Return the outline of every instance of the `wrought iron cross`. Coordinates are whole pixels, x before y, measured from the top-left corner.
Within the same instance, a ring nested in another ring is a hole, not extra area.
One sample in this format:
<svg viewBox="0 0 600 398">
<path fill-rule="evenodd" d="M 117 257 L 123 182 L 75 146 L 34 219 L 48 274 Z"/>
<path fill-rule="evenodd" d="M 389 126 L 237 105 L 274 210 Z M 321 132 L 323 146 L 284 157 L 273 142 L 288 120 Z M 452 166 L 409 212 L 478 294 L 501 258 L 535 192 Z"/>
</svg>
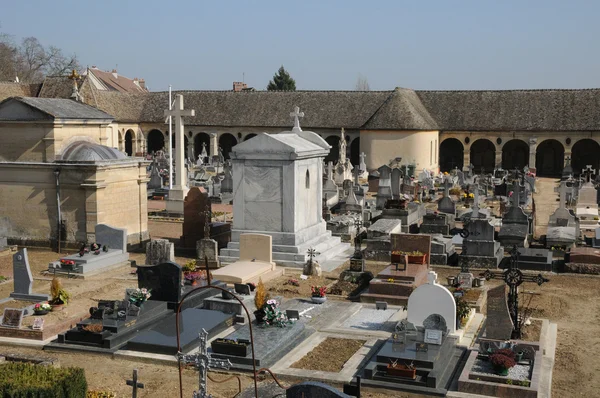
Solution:
<svg viewBox="0 0 600 398">
<path fill-rule="evenodd" d="M 229 360 L 225 360 L 212 358 L 207 349 L 207 342 L 208 332 L 204 329 L 199 333 L 200 341 L 199 350 L 197 354 L 189 354 L 177 353 L 177 357 L 180 364 L 182 361 L 184 365 L 192 365 L 199 369 L 199 391 L 194 391 L 193 398 L 211 398 L 211 395 L 207 394 L 207 388 L 206 383 L 207 375 L 207 371 L 215 368 L 229 370 L 231 363 Z"/>
<path fill-rule="evenodd" d="M 363 224 L 362 220 L 358 217 L 357 216 L 354 220 L 354 225 L 356 229 L 355 246 L 355 256 L 361 253 L 360 246 L 360 234 Z"/>
<path fill-rule="evenodd" d="M 309 257 L 309 262 L 312 266 L 313 260 L 313 258 L 320 254 L 320 253 L 315 250 L 315 249 L 311 247 L 307 251 L 307 253 Z"/>
<path fill-rule="evenodd" d="M 521 324 L 519 321 L 518 294 L 518 287 L 524 282 L 535 282 L 540 286 L 544 283 L 550 281 L 541 274 L 535 275 L 524 275 L 519 268 L 519 251 L 515 244 L 509 254 L 511 255 L 509 268 L 501 272 L 487 270 L 479 275 L 486 278 L 486 280 L 497 278 L 502 278 L 509 287 L 508 304 L 509 311 L 513 324 L 512 338 L 517 339 L 521 339 Z"/>
<path fill-rule="evenodd" d="M 139 388 L 143 389 L 144 388 L 144 384 L 138 382 L 138 371 L 139 370 L 135 369 L 133 371 L 133 375 L 132 380 L 126 380 L 126 384 L 133 387 L 132 398 L 137 398 L 137 389 Z"/>
</svg>

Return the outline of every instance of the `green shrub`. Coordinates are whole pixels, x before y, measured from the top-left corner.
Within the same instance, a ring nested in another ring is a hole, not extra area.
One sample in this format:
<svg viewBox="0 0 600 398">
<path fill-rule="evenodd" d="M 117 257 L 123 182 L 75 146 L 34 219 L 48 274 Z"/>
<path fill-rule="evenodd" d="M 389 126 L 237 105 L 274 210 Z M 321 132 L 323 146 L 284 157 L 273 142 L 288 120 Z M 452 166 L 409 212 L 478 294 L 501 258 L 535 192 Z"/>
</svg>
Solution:
<svg viewBox="0 0 600 398">
<path fill-rule="evenodd" d="M 57 368 L 26 363 L 15 363 L 11 362 L 0 366 L 0 397 L 13 398 L 81 398 L 86 396 L 87 390 L 87 383 L 83 368 Z"/>
</svg>

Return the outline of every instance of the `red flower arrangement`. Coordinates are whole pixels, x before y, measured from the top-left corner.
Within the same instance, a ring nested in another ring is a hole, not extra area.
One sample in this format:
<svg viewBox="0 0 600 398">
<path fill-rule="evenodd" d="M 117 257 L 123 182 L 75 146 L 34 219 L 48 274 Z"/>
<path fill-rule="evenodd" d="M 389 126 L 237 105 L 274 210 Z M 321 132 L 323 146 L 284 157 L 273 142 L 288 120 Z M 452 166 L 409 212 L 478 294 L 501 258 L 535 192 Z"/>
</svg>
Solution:
<svg viewBox="0 0 600 398">
<path fill-rule="evenodd" d="M 61 259 L 60 261 L 61 265 L 66 266 L 73 266 L 75 265 L 75 261 L 73 260 Z"/>
<path fill-rule="evenodd" d="M 311 286 L 311 291 L 312 297 L 325 297 L 327 288 L 326 286 Z"/>
<path fill-rule="evenodd" d="M 490 361 L 494 367 L 505 369 L 513 368 L 516 364 L 515 359 L 515 355 L 513 351 L 509 349 L 501 349 L 494 352 L 490 357 Z"/>
</svg>

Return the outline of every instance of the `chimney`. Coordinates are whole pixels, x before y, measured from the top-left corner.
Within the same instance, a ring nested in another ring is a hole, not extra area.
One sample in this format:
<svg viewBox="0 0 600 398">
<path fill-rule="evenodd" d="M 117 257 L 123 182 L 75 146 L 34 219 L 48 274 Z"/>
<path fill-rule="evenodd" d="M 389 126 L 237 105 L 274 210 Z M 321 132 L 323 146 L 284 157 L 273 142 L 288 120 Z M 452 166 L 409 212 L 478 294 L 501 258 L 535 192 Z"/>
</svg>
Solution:
<svg viewBox="0 0 600 398">
<path fill-rule="evenodd" d="M 111 72 L 115 79 L 119 78 L 118 77 L 118 74 L 116 69 L 113 69 L 112 72 Z"/>
<path fill-rule="evenodd" d="M 139 79 L 138 83 L 141 88 L 145 90 L 147 90 L 146 84 L 145 83 L 145 79 Z"/>
<path fill-rule="evenodd" d="M 247 88 L 247 84 L 243 82 L 233 82 L 233 90 L 234 92 L 238 92 L 242 91 Z"/>
</svg>

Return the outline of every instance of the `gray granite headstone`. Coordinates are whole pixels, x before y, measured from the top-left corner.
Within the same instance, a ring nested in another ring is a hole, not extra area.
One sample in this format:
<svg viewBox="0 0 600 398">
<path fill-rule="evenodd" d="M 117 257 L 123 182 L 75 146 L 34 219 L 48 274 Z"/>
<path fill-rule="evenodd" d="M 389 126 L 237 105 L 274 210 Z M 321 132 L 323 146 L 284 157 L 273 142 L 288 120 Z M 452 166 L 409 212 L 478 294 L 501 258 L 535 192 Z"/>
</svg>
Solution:
<svg viewBox="0 0 600 398">
<path fill-rule="evenodd" d="M 500 340 L 507 340 L 511 338 L 513 327 L 513 325 L 508 308 L 506 296 L 506 285 L 503 284 L 488 290 L 487 305 L 486 338 Z"/>
<path fill-rule="evenodd" d="M 109 249 L 127 251 L 127 230 L 125 229 L 112 227 L 106 224 L 97 224 L 95 228 L 96 242 L 97 243 L 108 246 Z"/>
<path fill-rule="evenodd" d="M 293 385 L 286 390 L 286 398 L 305 398 L 309 397 L 330 398 L 350 398 L 352 397 L 324 383 L 309 381 Z"/>
<path fill-rule="evenodd" d="M 203 268 L 206 258 L 208 261 L 208 267 L 212 269 L 220 267 L 220 262 L 218 256 L 218 242 L 213 239 L 202 239 L 196 242 L 197 258 L 199 259 L 199 263 Z"/>
<path fill-rule="evenodd" d="M 13 255 L 13 262 L 14 292 L 10 293 L 10 297 L 17 300 L 36 301 L 47 301 L 50 296 L 43 294 L 33 294 L 32 291 L 33 279 L 28 260 L 27 249 L 24 248 Z"/>
<path fill-rule="evenodd" d="M 151 241 L 147 243 L 146 248 L 146 265 L 157 265 L 166 262 L 174 262 L 175 258 L 174 253 L 174 244 L 169 241 L 165 239 L 157 239 Z"/>
</svg>

